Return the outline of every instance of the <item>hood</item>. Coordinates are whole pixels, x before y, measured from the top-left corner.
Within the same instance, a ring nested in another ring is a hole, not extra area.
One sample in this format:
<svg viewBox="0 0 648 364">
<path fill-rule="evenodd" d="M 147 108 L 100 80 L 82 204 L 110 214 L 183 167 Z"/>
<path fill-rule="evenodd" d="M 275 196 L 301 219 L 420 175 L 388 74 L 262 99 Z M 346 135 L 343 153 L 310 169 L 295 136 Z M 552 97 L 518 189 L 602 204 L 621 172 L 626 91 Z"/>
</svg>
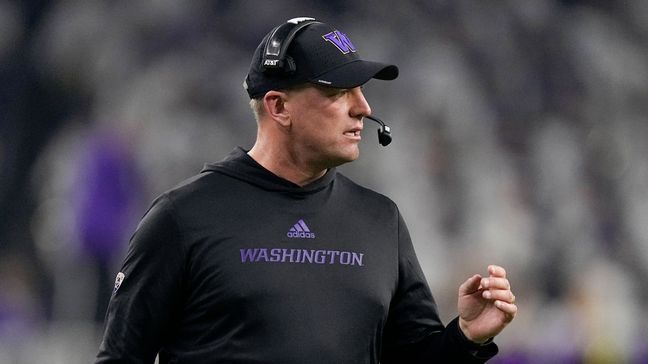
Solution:
<svg viewBox="0 0 648 364">
<path fill-rule="evenodd" d="M 200 173 L 215 172 L 219 173 L 250 183 L 268 191 L 282 192 L 299 195 L 305 195 L 315 193 L 325 188 L 332 183 L 336 174 L 336 168 L 329 169 L 324 176 L 313 182 L 304 186 L 300 186 L 276 175 L 263 167 L 247 154 L 247 151 L 240 147 L 237 147 L 220 162 L 206 164 Z"/>
</svg>

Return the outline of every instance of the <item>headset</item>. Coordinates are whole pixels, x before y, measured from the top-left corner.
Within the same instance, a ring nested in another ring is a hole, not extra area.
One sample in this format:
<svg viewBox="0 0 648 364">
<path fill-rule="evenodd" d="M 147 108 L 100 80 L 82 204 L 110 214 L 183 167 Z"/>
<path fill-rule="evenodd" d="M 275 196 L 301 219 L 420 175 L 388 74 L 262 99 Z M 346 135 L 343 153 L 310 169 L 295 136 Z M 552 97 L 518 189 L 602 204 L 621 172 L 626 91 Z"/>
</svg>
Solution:
<svg viewBox="0 0 648 364">
<path fill-rule="evenodd" d="M 390 127 L 386 125 L 383 121 L 373 116 L 365 116 L 365 118 L 369 119 L 376 122 L 382 126 L 377 130 L 378 134 L 378 138 L 379 142 L 382 146 L 386 146 L 390 144 L 392 140 L 391 129 Z"/>
<path fill-rule="evenodd" d="M 284 74 L 288 75 L 296 72 L 296 65 L 293 59 L 286 54 L 289 47 L 292 41 L 299 32 L 308 26 L 315 23 L 320 23 L 316 19 L 308 17 L 297 17 L 289 20 L 285 23 L 278 26 L 273 29 L 268 37 L 264 46 L 261 62 L 261 66 L 264 73 L 269 74 Z M 381 120 L 372 116 L 366 116 L 364 117 L 378 123 L 381 127 L 378 130 L 378 136 L 379 144 L 386 146 L 392 142 L 391 129 Z"/>
<path fill-rule="evenodd" d="M 313 18 L 307 17 L 301 17 L 288 20 L 287 22 L 276 27 L 272 30 L 266 41 L 263 51 L 261 65 L 264 73 L 271 74 L 276 74 L 280 73 L 289 74 L 294 73 L 296 69 L 296 65 L 292 57 L 286 55 L 287 50 L 295 36 L 304 28 L 314 23 L 320 23 Z"/>
</svg>

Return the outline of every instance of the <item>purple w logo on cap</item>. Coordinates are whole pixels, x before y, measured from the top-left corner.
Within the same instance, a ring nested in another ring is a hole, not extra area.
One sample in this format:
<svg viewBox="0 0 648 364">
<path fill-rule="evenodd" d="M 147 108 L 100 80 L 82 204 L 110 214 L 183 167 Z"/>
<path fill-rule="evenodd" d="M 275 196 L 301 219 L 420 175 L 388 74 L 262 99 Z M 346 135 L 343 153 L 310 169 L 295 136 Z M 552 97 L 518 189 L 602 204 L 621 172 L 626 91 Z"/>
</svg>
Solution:
<svg viewBox="0 0 648 364">
<path fill-rule="evenodd" d="M 344 54 L 351 52 L 357 52 L 355 47 L 347 36 L 343 33 L 337 30 L 326 34 L 322 36 L 326 41 L 330 42 L 334 45 Z"/>
</svg>

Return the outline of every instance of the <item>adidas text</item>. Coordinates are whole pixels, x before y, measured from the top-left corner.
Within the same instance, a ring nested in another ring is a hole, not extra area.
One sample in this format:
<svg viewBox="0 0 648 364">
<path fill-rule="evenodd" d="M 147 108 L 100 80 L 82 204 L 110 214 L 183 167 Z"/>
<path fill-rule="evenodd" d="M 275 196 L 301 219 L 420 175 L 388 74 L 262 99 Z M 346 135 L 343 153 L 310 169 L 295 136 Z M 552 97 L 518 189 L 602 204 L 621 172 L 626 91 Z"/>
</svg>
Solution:
<svg viewBox="0 0 648 364">
<path fill-rule="evenodd" d="M 313 239 L 315 238 L 315 234 L 311 232 L 303 232 L 305 231 L 295 232 L 289 231 L 286 235 L 290 238 L 308 238 Z"/>
</svg>

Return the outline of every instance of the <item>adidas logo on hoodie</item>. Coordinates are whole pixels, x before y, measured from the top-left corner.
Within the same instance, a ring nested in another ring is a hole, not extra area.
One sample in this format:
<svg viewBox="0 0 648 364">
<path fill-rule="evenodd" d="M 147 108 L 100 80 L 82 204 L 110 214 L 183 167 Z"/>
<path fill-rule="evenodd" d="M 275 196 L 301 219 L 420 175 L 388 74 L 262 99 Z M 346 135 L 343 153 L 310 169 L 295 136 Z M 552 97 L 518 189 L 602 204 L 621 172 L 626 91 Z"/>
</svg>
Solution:
<svg viewBox="0 0 648 364">
<path fill-rule="evenodd" d="M 289 238 L 315 239 L 315 233 L 311 232 L 307 225 L 305 223 L 303 219 L 301 219 L 286 233 Z"/>
</svg>

